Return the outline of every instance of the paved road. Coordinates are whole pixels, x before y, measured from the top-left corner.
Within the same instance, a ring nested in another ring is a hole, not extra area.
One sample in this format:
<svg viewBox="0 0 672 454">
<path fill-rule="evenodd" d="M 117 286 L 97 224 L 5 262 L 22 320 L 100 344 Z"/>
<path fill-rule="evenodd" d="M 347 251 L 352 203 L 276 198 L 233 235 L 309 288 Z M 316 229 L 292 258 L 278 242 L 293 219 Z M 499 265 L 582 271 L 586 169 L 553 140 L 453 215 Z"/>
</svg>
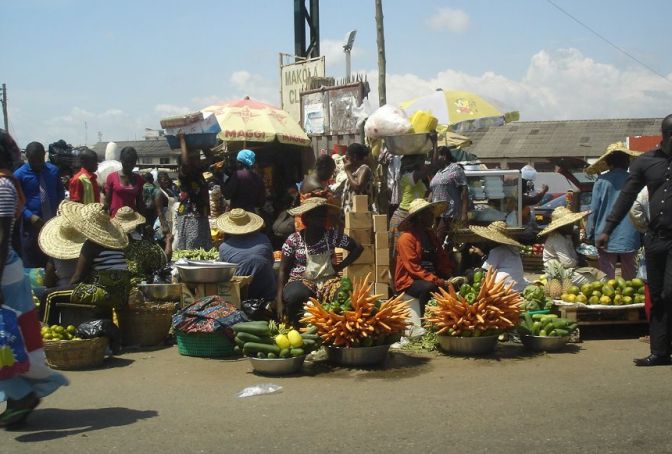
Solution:
<svg viewBox="0 0 672 454">
<path fill-rule="evenodd" d="M 632 366 L 633 357 L 647 354 L 648 345 L 633 339 L 590 340 L 557 354 L 529 355 L 515 345 L 499 345 L 497 356 L 481 359 L 456 358 L 433 354 L 415 355 L 393 352 L 385 370 L 347 370 L 315 362 L 303 377 L 265 378 L 253 375 L 246 360 L 228 361 L 180 357 L 175 348 L 126 354 L 112 361 L 106 369 L 68 373 L 72 385 L 47 398 L 31 418 L 31 425 L 20 431 L 0 433 L 2 453 L 56 452 L 73 454 L 118 452 L 171 453 L 214 452 L 398 452 L 416 454 L 431 452 L 671 452 L 672 367 L 641 369 Z M 280 393 L 243 399 L 234 397 L 242 388 L 259 383 L 274 383 L 284 387 Z"/>
</svg>

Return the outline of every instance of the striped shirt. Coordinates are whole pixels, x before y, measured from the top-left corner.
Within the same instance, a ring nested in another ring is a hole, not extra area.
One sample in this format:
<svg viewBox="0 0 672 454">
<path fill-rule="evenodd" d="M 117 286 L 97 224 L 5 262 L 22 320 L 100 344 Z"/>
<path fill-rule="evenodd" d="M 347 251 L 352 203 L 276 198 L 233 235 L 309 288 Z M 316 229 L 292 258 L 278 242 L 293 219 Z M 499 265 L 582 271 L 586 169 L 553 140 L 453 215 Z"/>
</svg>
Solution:
<svg viewBox="0 0 672 454">
<path fill-rule="evenodd" d="M 117 250 L 102 250 L 93 261 L 93 267 L 95 271 L 114 270 L 128 270 L 128 265 L 123 251 Z"/>
<path fill-rule="evenodd" d="M 0 217 L 8 217 L 14 219 L 16 214 L 17 192 L 15 187 L 10 178 L 0 177 Z M 11 239 L 11 230 L 9 236 Z M 12 229 L 13 227 L 13 221 L 12 223 Z"/>
</svg>

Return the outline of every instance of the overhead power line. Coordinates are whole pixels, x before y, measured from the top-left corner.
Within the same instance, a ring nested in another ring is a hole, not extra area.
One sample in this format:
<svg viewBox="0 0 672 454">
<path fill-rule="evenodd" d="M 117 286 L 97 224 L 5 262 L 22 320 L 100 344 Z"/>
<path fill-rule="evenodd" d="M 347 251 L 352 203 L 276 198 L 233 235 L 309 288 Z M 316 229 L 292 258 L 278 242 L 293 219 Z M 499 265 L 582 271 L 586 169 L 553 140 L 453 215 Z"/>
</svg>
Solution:
<svg viewBox="0 0 672 454">
<path fill-rule="evenodd" d="M 558 5 L 552 0 L 545 0 L 551 5 L 568 17 L 614 48 L 639 64 L 646 69 L 665 80 L 668 83 L 672 84 L 672 82 L 665 76 L 624 49 L 617 45 L 570 13 Z"/>
</svg>

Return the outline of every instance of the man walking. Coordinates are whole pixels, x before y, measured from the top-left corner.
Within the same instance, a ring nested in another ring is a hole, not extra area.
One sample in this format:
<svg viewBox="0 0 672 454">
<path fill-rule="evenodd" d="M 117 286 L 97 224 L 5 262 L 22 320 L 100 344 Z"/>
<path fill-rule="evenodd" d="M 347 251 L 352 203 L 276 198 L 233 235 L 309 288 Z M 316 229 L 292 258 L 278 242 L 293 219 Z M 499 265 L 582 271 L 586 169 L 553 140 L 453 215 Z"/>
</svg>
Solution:
<svg viewBox="0 0 672 454">
<path fill-rule="evenodd" d="M 597 248 L 605 248 L 609 241 L 609 237 L 629 210 L 641 189 L 646 185 L 649 193 L 650 224 L 644 243 L 648 282 L 652 302 L 650 321 L 650 343 L 651 353 L 648 357 L 634 360 L 636 366 L 654 366 L 671 364 L 672 316 L 672 114 L 662 120 L 662 140 L 659 146 L 635 159 L 630 166 L 630 174 L 606 222 L 603 230 L 596 242 Z"/>
<path fill-rule="evenodd" d="M 25 163 L 15 171 L 14 175 L 20 183 L 26 199 L 22 214 L 22 218 L 19 224 L 20 246 L 20 253 L 25 268 L 40 268 L 46 265 L 47 258 L 38 246 L 38 235 L 44 223 L 56 215 L 59 204 L 64 198 L 64 186 L 60 179 L 58 167 L 45 162 L 45 148 L 40 142 L 31 142 L 26 148 L 26 157 L 28 162 Z"/>
<path fill-rule="evenodd" d="M 95 203 L 100 203 L 100 188 L 97 181 L 97 176 L 95 173 L 98 167 L 98 157 L 94 150 L 87 148 L 80 153 L 80 161 L 81 167 L 80 171 L 71 178 L 69 184 L 69 195 L 71 201 L 84 204 Z"/>
</svg>

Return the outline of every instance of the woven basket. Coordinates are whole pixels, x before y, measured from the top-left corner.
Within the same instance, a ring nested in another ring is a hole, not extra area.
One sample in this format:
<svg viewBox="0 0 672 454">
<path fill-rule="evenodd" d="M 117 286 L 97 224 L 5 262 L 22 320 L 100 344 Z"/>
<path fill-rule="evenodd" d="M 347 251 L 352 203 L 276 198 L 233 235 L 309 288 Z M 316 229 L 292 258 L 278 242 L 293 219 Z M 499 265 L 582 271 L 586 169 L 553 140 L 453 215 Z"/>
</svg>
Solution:
<svg viewBox="0 0 672 454">
<path fill-rule="evenodd" d="M 77 340 L 61 341 L 45 341 L 44 348 L 48 365 L 55 369 L 69 370 L 89 368 L 98 366 L 103 363 L 108 345 L 108 337 L 97 337 L 99 338 Z"/>
<path fill-rule="evenodd" d="M 186 356 L 209 357 L 225 357 L 234 355 L 234 343 L 227 337 L 223 334 L 215 333 L 200 333 L 190 334 L 179 331 L 175 331 L 179 354 Z"/>
<path fill-rule="evenodd" d="M 141 347 L 162 345 L 168 336 L 171 325 L 173 310 L 158 311 L 132 310 L 127 310 L 119 313 L 119 321 L 123 346 L 139 346 Z"/>
</svg>

